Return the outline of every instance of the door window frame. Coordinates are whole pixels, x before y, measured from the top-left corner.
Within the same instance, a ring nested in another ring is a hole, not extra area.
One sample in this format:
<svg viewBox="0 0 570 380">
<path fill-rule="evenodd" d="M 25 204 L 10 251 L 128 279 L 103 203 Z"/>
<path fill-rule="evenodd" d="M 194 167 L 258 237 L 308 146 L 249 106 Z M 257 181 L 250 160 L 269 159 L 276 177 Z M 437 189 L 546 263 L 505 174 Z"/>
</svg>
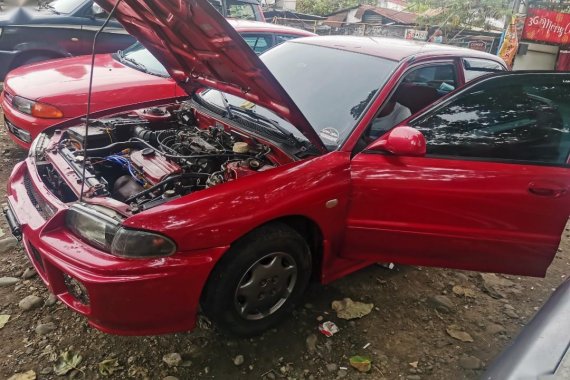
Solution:
<svg viewBox="0 0 570 380">
<path fill-rule="evenodd" d="M 520 71 L 518 72 L 507 71 L 496 73 L 491 73 L 475 78 L 458 89 L 444 97 L 441 101 L 437 101 L 431 105 L 429 109 L 425 109 L 424 112 L 419 112 L 391 129 L 401 126 L 408 125 L 415 128 L 413 124 L 422 118 L 426 118 L 436 113 L 449 105 L 474 87 L 489 80 L 500 77 L 512 75 L 543 74 L 551 74 L 570 75 L 570 73 L 551 71 Z M 463 161 L 467 161 L 508 164 L 532 166 L 542 166 L 553 167 L 570 168 L 570 152 L 569 150 L 565 163 L 559 163 L 539 162 L 519 160 L 495 158 L 473 157 L 469 157 L 453 155 L 447 155 L 427 154 L 421 158 L 432 159 Z M 371 153 L 390 154 L 382 152 L 374 152 L 365 150 L 366 153 Z M 429 145 L 429 140 L 425 142 Z"/>
<path fill-rule="evenodd" d="M 426 67 L 449 65 L 453 67 L 455 78 L 457 85 L 456 89 L 445 95 L 431 104 L 429 104 L 423 109 L 417 112 L 385 132 L 386 133 L 398 126 L 404 125 L 409 121 L 414 120 L 416 116 L 422 114 L 422 111 L 440 102 L 441 100 L 453 95 L 463 88 L 465 84 L 463 74 L 459 72 L 462 68 L 462 58 L 452 57 L 420 62 L 409 66 L 400 76 L 398 80 L 384 100 L 374 113 L 374 116 L 371 121 L 362 132 L 358 140 L 359 141 L 365 138 L 373 122 L 384 108 L 388 102 L 394 95 L 404 80 L 411 72 L 421 68 Z M 357 142 L 352 149 L 351 158 L 360 153 L 376 153 L 385 154 L 382 152 L 370 151 L 366 150 L 369 144 L 367 146 L 363 147 Z M 372 110 L 368 110 L 370 113 Z"/>
</svg>

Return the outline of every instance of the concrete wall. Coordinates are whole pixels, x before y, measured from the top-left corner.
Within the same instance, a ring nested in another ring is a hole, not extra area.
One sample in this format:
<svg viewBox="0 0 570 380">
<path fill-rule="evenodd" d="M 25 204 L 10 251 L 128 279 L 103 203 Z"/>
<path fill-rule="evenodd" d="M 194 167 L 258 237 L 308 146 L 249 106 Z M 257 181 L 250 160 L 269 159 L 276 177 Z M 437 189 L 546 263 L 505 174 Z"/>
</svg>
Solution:
<svg viewBox="0 0 570 380">
<path fill-rule="evenodd" d="M 554 70 L 556 65 L 556 61 L 558 53 L 559 47 L 557 46 L 532 43 L 528 43 L 529 47 L 527 53 L 524 55 L 516 55 L 513 70 Z"/>
</svg>

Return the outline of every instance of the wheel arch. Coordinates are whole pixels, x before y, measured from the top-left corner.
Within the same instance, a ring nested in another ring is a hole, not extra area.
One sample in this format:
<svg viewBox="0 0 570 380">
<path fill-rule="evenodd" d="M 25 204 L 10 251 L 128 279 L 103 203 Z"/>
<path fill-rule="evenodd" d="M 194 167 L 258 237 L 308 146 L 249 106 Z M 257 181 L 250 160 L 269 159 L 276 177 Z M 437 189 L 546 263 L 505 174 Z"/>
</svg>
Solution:
<svg viewBox="0 0 570 380">
<path fill-rule="evenodd" d="M 27 44 L 16 47 L 18 52 L 13 60 L 12 64 L 10 66 L 10 70 L 14 69 L 20 66 L 27 60 L 36 56 L 44 56 L 52 58 L 63 58 L 72 56 L 70 53 L 57 49 L 50 48 L 46 46 L 31 44 Z"/>
<path fill-rule="evenodd" d="M 321 228 L 317 222 L 310 218 L 304 215 L 288 215 L 266 221 L 244 233 L 230 244 L 230 248 L 220 257 L 214 267 L 218 266 L 222 260 L 236 243 L 243 239 L 253 232 L 262 227 L 274 224 L 284 224 L 298 233 L 306 242 L 310 250 L 312 263 L 312 269 L 311 278 L 319 280 L 321 276 L 322 266 L 324 251 L 324 236 Z M 212 269 L 206 281 L 202 292 L 201 299 L 203 299 L 208 286 L 209 281 L 214 269 Z"/>
</svg>

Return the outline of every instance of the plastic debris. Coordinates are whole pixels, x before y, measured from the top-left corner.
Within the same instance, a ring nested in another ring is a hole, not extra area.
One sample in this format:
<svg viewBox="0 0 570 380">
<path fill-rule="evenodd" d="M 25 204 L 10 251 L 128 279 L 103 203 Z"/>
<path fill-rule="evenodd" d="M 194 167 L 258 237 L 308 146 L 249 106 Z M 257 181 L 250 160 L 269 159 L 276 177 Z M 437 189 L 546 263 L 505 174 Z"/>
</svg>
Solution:
<svg viewBox="0 0 570 380">
<path fill-rule="evenodd" d="M 354 356 L 349 359 L 350 361 L 351 366 L 358 370 L 360 372 L 368 372 L 371 370 L 372 362 L 369 358 L 361 356 Z"/>
<path fill-rule="evenodd" d="M 363 349 L 367 349 L 371 344 L 372 343 L 368 343 L 364 345 L 363 348 Z"/>
<path fill-rule="evenodd" d="M 356 302 L 349 298 L 345 298 L 344 300 L 340 301 L 332 301 L 332 309 L 336 311 L 337 317 L 342 319 L 349 320 L 353 319 L 360 318 L 367 315 L 371 312 L 374 307 L 374 304 L 368 304 L 360 302 Z"/>
<path fill-rule="evenodd" d="M 386 269 L 393 270 L 395 269 L 395 264 L 391 262 L 389 263 L 377 263 L 377 265 L 381 267 Z"/>
<path fill-rule="evenodd" d="M 319 325 L 319 331 L 324 335 L 328 337 L 330 337 L 339 332 L 340 330 L 336 324 L 334 322 L 330 321 L 326 321 Z"/>
</svg>

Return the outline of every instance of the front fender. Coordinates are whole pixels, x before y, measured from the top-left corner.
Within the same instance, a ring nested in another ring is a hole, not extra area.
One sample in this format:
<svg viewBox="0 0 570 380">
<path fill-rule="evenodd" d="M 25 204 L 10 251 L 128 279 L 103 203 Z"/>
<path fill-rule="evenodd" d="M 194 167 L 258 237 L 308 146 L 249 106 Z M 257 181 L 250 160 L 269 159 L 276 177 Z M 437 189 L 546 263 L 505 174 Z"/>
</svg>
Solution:
<svg viewBox="0 0 570 380">
<path fill-rule="evenodd" d="M 165 234 L 176 241 L 180 251 L 190 251 L 222 246 L 228 246 L 257 227 L 273 220 L 289 216 L 303 216 L 315 222 L 319 227 L 325 240 L 333 247 L 340 247 L 343 239 L 350 184 L 350 154 L 343 152 L 332 152 L 322 156 L 286 165 L 191 194 L 154 209 L 149 210 L 131 217 L 123 223 L 127 227 L 151 230 Z"/>
<path fill-rule="evenodd" d="M 72 54 L 58 46 L 54 45 L 50 45 L 46 43 L 42 42 L 24 42 L 14 46 L 14 50 L 19 54 L 30 52 L 41 52 L 48 53 L 51 55 L 62 57 L 71 57 Z"/>
</svg>

